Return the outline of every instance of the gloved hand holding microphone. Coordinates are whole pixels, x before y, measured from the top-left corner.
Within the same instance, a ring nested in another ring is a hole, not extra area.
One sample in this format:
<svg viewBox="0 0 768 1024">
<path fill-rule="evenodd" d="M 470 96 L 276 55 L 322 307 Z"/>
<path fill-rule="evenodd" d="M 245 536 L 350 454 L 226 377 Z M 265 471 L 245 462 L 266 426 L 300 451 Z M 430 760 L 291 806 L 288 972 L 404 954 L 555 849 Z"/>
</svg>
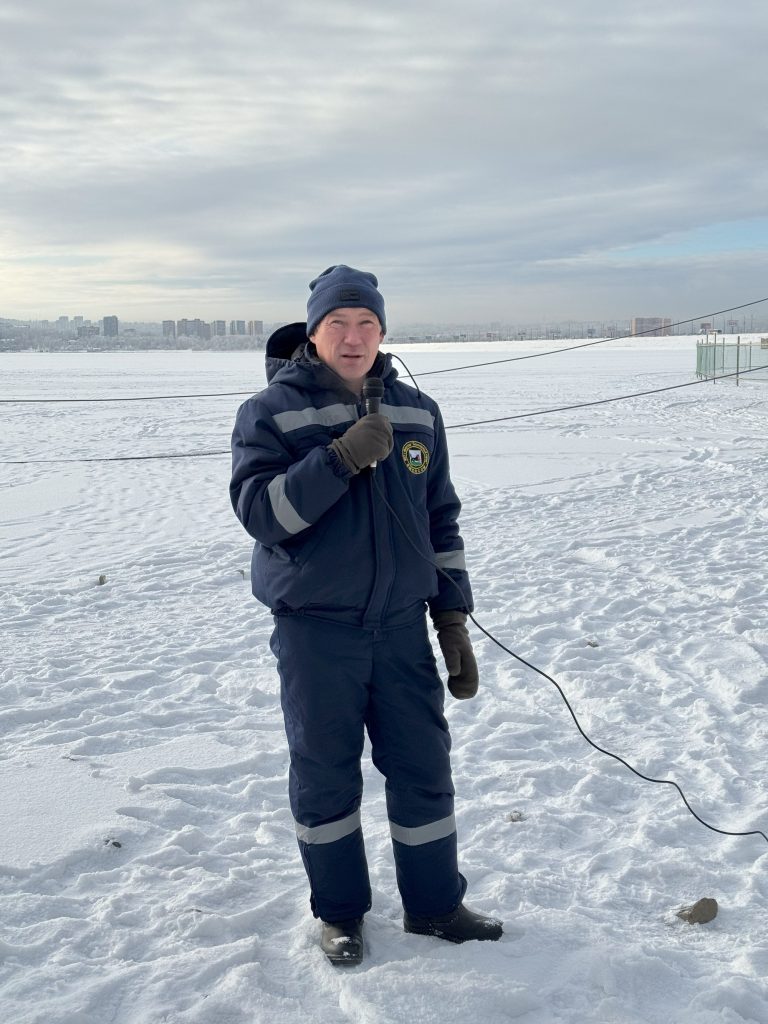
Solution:
<svg viewBox="0 0 768 1024">
<path fill-rule="evenodd" d="M 340 437 L 331 442 L 330 446 L 351 473 L 356 474 L 368 466 L 375 467 L 379 459 L 386 459 L 393 449 L 393 429 L 390 420 L 380 413 L 381 401 L 384 391 L 384 385 L 380 378 L 367 377 L 362 386 L 362 395 L 365 405 L 366 415 L 356 422 Z"/>
<path fill-rule="evenodd" d="M 369 413 L 356 422 L 340 437 L 333 440 L 329 446 L 351 473 L 356 474 L 379 460 L 383 460 L 391 453 L 393 446 L 393 431 L 391 422 L 387 417 L 379 413 Z"/>
</svg>

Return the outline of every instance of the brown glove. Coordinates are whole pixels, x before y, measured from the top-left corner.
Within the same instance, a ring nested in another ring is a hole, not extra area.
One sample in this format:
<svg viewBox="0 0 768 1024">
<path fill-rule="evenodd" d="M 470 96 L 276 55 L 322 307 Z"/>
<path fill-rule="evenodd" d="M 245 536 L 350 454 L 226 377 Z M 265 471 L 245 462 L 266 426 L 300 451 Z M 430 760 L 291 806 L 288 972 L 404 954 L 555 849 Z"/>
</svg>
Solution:
<svg viewBox="0 0 768 1024">
<path fill-rule="evenodd" d="M 378 413 L 369 413 L 354 423 L 341 437 L 334 439 L 328 447 L 333 450 L 345 466 L 351 473 L 356 474 L 366 467 L 377 461 L 385 459 L 393 449 L 393 431 L 391 421 L 386 417 Z"/>
<path fill-rule="evenodd" d="M 450 692 L 456 699 L 469 699 L 477 694 L 479 682 L 478 670 L 466 624 L 467 615 L 457 610 L 447 610 L 434 613 L 432 620 L 437 632 L 437 636 L 449 675 L 447 684 Z"/>
</svg>

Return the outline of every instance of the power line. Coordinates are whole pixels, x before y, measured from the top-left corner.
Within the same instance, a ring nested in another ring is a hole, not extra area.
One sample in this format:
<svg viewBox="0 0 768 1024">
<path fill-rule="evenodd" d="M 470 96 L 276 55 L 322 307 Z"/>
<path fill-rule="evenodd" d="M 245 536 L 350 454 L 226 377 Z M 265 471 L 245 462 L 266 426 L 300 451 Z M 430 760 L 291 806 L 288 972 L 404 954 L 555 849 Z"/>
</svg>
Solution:
<svg viewBox="0 0 768 1024">
<path fill-rule="evenodd" d="M 61 459 L 9 460 L 0 461 L 0 465 L 40 465 L 84 463 L 123 462 L 176 459 L 181 459 L 231 455 L 231 449 L 220 451 L 207 451 L 183 453 L 136 455 L 132 456 L 98 457 L 68 458 Z"/>
<path fill-rule="evenodd" d="M 199 393 L 193 394 L 156 395 L 150 396 L 122 396 L 102 398 L 36 398 L 14 399 L 0 399 L 0 404 L 89 404 L 123 402 L 153 401 L 179 399 L 229 397 L 233 397 L 253 394 L 253 390 L 242 392 L 216 393 L 203 394 Z"/>
<path fill-rule="evenodd" d="M 669 386 L 622 395 L 610 397 L 605 399 L 513 415 L 478 421 L 450 425 L 445 429 L 455 429 L 479 425 L 530 418 L 553 413 L 593 407 L 634 398 L 656 394 L 738 376 L 768 368 L 768 364 L 745 370 L 741 370 L 715 377 L 704 378 Z"/>
<path fill-rule="evenodd" d="M 561 412 L 594 407 L 639 397 L 643 397 L 744 375 L 766 369 L 767 364 L 714 377 L 709 377 L 674 385 L 606 398 L 589 402 L 551 408 L 478 421 L 446 425 L 445 429 L 449 430 L 536 417 Z M 23 465 L 141 461 L 171 459 L 196 458 L 230 455 L 230 449 L 223 451 L 200 451 L 196 452 L 149 455 L 81 458 L 42 460 L 1 460 L 0 465 Z"/>
</svg>

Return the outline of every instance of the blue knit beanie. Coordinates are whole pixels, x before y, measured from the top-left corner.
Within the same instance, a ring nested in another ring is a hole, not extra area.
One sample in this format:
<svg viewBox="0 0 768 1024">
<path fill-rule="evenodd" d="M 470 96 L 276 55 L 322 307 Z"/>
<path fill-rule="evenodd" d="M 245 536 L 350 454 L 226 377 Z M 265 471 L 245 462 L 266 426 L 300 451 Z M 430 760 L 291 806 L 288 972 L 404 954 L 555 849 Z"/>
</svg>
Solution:
<svg viewBox="0 0 768 1024">
<path fill-rule="evenodd" d="M 366 308 L 376 314 L 385 333 L 386 329 L 384 299 L 377 289 L 378 283 L 376 276 L 372 273 L 360 271 L 345 265 L 335 265 L 328 268 L 310 283 L 309 287 L 311 291 L 307 304 L 307 337 L 311 336 L 323 317 L 335 309 L 347 307 L 354 308 Z"/>
</svg>

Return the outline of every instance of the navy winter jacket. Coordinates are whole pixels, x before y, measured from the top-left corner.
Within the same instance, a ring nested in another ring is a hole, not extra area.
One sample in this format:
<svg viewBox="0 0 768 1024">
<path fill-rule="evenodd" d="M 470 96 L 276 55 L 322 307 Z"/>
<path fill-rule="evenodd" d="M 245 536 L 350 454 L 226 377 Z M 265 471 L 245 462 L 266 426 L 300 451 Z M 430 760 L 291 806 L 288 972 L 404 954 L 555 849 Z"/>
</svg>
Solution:
<svg viewBox="0 0 768 1024">
<path fill-rule="evenodd" d="M 306 324 L 292 324 L 272 334 L 267 347 L 267 388 L 244 403 L 238 411 L 232 440 L 233 470 L 229 493 L 238 519 L 256 541 L 251 572 L 253 594 L 276 613 L 297 612 L 336 619 L 373 628 L 403 624 L 418 617 L 427 601 L 431 611 L 450 609 L 472 610 L 472 599 L 457 522 L 460 504 L 450 480 L 446 440 L 440 410 L 432 399 L 399 381 L 389 354 L 379 353 L 371 373 L 385 383 L 380 412 L 393 422 L 394 450 L 375 470 L 377 484 L 396 513 L 402 526 L 394 519 L 375 488 L 370 470 L 352 476 L 328 445 L 366 412 L 362 402 L 335 372 L 318 359 L 306 337 Z M 434 570 L 435 564 L 446 571 L 458 587 Z"/>
</svg>

